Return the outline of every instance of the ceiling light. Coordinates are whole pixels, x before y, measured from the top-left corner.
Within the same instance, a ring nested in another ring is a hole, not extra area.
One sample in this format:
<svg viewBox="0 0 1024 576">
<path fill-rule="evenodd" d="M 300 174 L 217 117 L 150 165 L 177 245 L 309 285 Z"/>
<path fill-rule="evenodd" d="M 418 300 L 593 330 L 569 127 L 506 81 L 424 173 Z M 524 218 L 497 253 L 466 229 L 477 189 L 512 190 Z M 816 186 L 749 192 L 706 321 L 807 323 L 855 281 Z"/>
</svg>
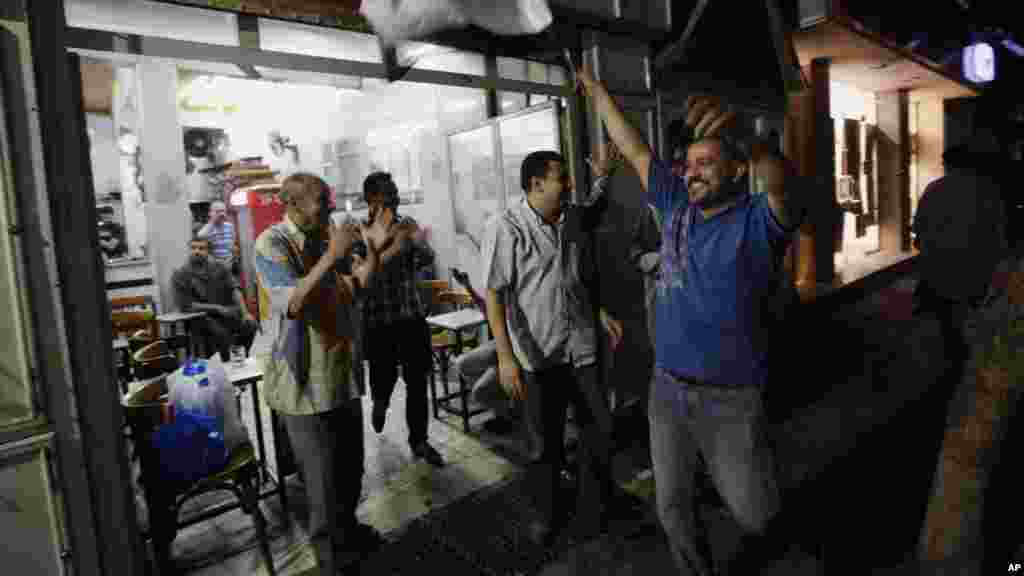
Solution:
<svg viewBox="0 0 1024 576">
<path fill-rule="evenodd" d="M 992 46 L 984 42 L 979 42 L 966 47 L 963 51 L 963 72 L 965 77 L 969 80 L 976 83 L 984 83 L 991 82 L 995 77 L 995 54 Z"/>
</svg>

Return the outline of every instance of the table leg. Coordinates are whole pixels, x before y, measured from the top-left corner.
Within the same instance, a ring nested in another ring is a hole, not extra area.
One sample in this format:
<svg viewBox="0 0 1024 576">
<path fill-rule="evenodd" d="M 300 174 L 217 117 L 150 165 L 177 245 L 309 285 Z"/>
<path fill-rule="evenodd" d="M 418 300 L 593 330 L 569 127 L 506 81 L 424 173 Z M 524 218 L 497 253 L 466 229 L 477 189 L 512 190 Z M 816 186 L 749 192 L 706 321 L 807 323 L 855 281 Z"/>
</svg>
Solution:
<svg viewBox="0 0 1024 576">
<path fill-rule="evenodd" d="M 271 433 L 274 444 L 274 448 L 277 465 L 277 476 L 276 480 L 280 503 L 282 510 L 281 515 L 283 524 L 286 530 L 289 528 L 290 518 L 287 502 L 287 493 L 285 481 L 285 476 L 283 472 L 281 444 L 277 433 L 279 424 L 276 411 L 271 408 Z"/>
<path fill-rule="evenodd" d="M 438 407 L 437 392 L 436 388 L 437 384 L 437 376 L 433 364 L 433 351 L 431 351 L 430 370 L 429 374 L 430 378 L 430 389 L 431 403 L 433 410 L 433 415 L 435 420 L 439 419 L 438 414 Z"/>
<path fill-rule="evenodd" d="M 463 422 L 464 433 L 468 434 L 470 430 L 469 421 L 469 415 L 468 396 L 463 380 L 460 375 L 458 384 L 461 404 L 461 411 Z M 462 330 L 456 332 L 456 355 L 462 354 L 463 340 Z"/>
<path fill-rule="evenodd" d="M 195 320 L 189 320 L 185 322 L 185 333 L 189 356 L 195 359 L 196 355 L 195 344 L 192 336 L 193 332 L 194 324 Z"/>
<path fill-rule="evenodd" d="M 259 476 L 261 483 L 261 487 L 265 483 L 267 474 L 266 465 L 266 461 L 265 444 L 263 430 L 263 425 L 259 400 L 259 396 L 257 382 L 253 382 L 250 386 L 256 425 L 257 446 L 260 462 L 260 472 Z"/>
</svg>

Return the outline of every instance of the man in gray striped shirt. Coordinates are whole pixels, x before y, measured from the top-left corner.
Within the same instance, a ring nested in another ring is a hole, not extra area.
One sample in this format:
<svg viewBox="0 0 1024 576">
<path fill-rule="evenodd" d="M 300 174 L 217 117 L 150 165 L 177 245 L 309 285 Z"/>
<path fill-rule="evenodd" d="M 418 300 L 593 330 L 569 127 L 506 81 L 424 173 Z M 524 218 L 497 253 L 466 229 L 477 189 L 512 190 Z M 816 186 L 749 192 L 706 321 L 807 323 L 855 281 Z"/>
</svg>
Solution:
<svg viewBox="0 0 1024 576">
<path fill-rule="evenodd" d="M 234 265 L 235 261 L 234 255 L 235 237 L 234 226 L 228 218 L 225 204 L 221 201 L 213 201 L 210 207 L 210 220 L 200 231 L 198 235 L 209 239 L 211 248 L 210 253 L 211 258 L 222 265 L 237 276 Z"/>
<path fill-rule="evenodd" d="M 544 151 L 528 154 L 521 167 L 521 183 L 526 195 L 493 221 L 486 234 L 482 248 L 488 320 L 496 340 L 500 383 L 513 399 L 523 400 L 529 427 L 542 443 L 540 459 L 530 467 L 528 478 L 543 519 L 530 527 L 530 536 L 539 543 L 550 544 L 565 525 L 568 511 L 557 495 L 564 444 L 567 405 L 571 401 L 584 436 L 580 445 L 577 526 L 596 531 L 603 530 L 610 493 L 611 416 L 597 369 L 597 332 L 588 286 L 594 286 L 593 255 L 589 232 L 596 226 L 599 206 L 572 206 L 565 203 L 572 186 L 564 160 L 559 153 Z M 621 324 L 601 313 L 603 325 L 615 341 L 621 338 Z"/>
</svg>

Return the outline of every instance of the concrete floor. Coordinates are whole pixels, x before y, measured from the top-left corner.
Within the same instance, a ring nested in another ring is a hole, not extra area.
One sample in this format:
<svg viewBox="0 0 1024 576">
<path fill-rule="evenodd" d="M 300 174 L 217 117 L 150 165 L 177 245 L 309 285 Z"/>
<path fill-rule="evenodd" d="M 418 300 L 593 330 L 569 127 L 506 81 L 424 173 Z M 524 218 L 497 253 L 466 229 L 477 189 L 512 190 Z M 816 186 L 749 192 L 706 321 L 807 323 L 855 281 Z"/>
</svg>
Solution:
<svg viewBox="0 0 1024 576">
<path fill-rule="evenodd" d="M 925 413 L 936 413 L 940 426 L 949 401 L 926 397 L 930 379 L 943 371 L 934 322 L 905 321 L 901 312 L 899 321 L 876 317 L 868 322 L 844 324 L 845 335 L 829 330 L 830 344 L 810 352 L 825 365 L 841 365 L 854 351 L 858 362 L 849 365 L 848 375 L 836 381 L 811 380 L 813 386 L 792 387 L 793 398 L 783 398 L 776 452 L 781 464 L 780 488 L 798 498 L 790 508 L 796 520 L 784 531 L 786 541 L 795 543 L 774 567 L 764 567 L 761 574 L 824 574 L 826 557 L 818 543 L 828 543 L 827 563 L 836 570 L 864 566 L 860 573 L 909 573 L 901 558 L 911 553 L 921 518 L 911 499 L 926 500 L 936 455 L 921 431 Z M 397 386 L 384 433 L 378 436 L 370 427 L 370 400 L 364 401 L 366 461 L 363 498 L 358 512 L 361 519 L 386 533 L 396 531 L 414 519 L 513 474 L 522 463 L 522 452 L 514 441 L 490 436 L 479 430 L 487 415 L 475 418 L 473 435 L 462 434 L 460 420 L 450 416 L 449 424 L 430 419 L 431 441 L 450 464 L 440 471 L 410 459 L 404 420 L 404 385 Z M 237 511 L 183 531 L 175 542 L 174 555 L 191 568 L 187 574 L 207 576 L 262 574 L 250 520 Z M 630 575 L 675 573 L 663 538 L 651 512 L 636 532 L 612 542 L 604 540 L 572 549 L 542 570 L 544 576 L 579 573 Z M 315 573 L 303 529 L 306 517 L 301 486 L 289 485 L 291 514 L 297 521 L 285 532 L 277 498 L 263 501 L 262 507 L 271 524 L 272 546 L 278 575 Z M 634 440 L 616 456 L 616 478 L 621 486 L 653 504 L 653 484 L 646 447 L 646 431 L 642 419 L 624 434 Z M 727 551 L 737 535 L 734 522 L 720 514 L 711 524 L 712 549 Z M 1024 548 L 1014 561 L 1024 562 Z"/>
</svg>

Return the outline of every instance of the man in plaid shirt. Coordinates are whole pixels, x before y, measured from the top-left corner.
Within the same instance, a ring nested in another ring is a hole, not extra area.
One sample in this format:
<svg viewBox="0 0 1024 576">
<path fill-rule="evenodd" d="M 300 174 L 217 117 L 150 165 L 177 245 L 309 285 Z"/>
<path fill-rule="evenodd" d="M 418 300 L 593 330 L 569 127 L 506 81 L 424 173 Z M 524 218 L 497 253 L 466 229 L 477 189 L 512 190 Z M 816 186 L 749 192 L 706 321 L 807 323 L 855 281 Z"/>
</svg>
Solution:
<svg viewBox="0 0 1024 576">
<path fill-rule="evenodd" d="M 380 254 L 380 267 L 371 284 L 363 308 L 366 327 L 365 352 L 370 367 L 370 384 L 373 400 L 372 424 L 377 434 L 383 431 L 387 411 L 397 378 L 397 366 L 402 364 L 402 376 L 406 386 L 406 418 L 412 455 L 438 467 L 445 465 L 442 457 L 428 442 L 428 415 L 427 378 L 432 366 L 429 331 L 426 321 L 426 309 L 417 288 L 417 271 L 433 264 L 434 252 L 425 241 L 415 220 L 398 215 L 399 197 L 397 187 L 388 173 L 375 172 L 364 180 L 364 197 L 369 207 L 370 223 L 382 220 L 385 226 L 394 226 L 395 242 Z"/>
</svg>

